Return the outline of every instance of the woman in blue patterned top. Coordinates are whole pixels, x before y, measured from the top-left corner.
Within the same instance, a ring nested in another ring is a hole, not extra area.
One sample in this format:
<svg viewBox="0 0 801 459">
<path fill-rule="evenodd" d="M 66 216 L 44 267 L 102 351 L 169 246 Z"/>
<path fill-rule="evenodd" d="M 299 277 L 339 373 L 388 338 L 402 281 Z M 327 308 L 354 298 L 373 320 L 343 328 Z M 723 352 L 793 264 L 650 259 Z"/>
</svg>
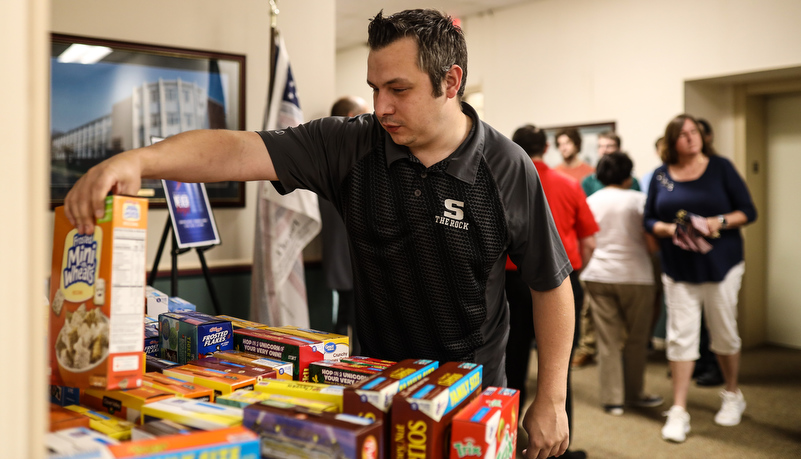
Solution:
<svg viewBox="0 0 801 459">
<path fill-rule="evenodd" d="M 711 147 L 704 143 L 697 121 L 687 114 L 675 117 L 668 125 L 665 132 L 664 164 L 655 171 L 651 180 L 644 215 L 645 229 L 659 238 L 668 321 L 667 328 L 667 354 L 672 374 L 674 404 L 666 414 L 668 419 L 662 430 L 663 439 L 682 443 L 690 429 L 690 417 L 686 410 L 687 396 L 695 361 L 698 357 L 701 317 L 702 312 L 708 324 L 711 339 L 710 348 L 718 357 L 725 381 L 725 389 L 721 392 L 722 406 L 714 421 L 721 426 L 738 425 L 746 405 L 738 386 L 741 341 L 737 329 L 737 298 L 744 269 L 742 237 L 739 228 L 756 219 L 756 211 L 746 185 L 729 160 L 715 154 Z M 687 216 L 693 216 L 689 231 L 706 250 L 683 243 L 681 236 L 686 234 L 676 221 Z"/>
</svg>

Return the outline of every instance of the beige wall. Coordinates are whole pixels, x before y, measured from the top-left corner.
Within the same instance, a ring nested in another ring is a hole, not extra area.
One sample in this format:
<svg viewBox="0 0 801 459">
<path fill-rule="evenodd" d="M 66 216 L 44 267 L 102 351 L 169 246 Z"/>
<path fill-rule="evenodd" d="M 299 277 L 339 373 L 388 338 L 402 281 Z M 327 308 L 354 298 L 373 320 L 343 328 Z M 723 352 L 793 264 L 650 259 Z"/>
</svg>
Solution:
<svg viewBox="0 0 801 459">
<path fill-rule="evenodd" d="M 190 0 L 154 1 L 52 0 L 52 32 L 246 55 L 246 130 L 261 129 L 266 101 L 269 73 L 269 3 L 265 0 Z M 280 3 L 278 27 L 283 33 L 297 85 L 301 106 L 307 120 L 326 115 L 334 96 L 334 2 L 327 0 L 295 0 Z M 219 209 L 214 211 L 223 244 L 205 254 L 211 265 L 251 262 L 255 222 L 256 185 L 250 182 L 247 186 L 247 207 L 243 209 Z M 150 214 L 148 233 L 148 268 L 152 263 L 167 216 L 165 210 L 152 210 Z M 200 266 L 193 251 L 179 259 L 181 269 Z M 161 269 L 169 268 L 169 256 L 162 258 Z"/>
<path fill-rule="evenodd" d="M 657 0 L 645 1 L 615 0 L 540 0 L 480 15 L 461 18 L 469 49 L 468 88 L 481 87 L 485 95 L 485 120 L 509 136 L 519 125 L 529 122 L 544 126 L 581 124 L 614 120 L 623 139 L 623 147 L 633 156 L 638 176 L 657 165 L 653 144 L 671 117 L 684 110 L 684 81 L 693 79 L 801 64 L 801 30 L 796 22 L 801 15 L 801 2 L 793 0 L 769 0 L 758 2 L 747 0 Z M 371 94 L 364 83 L 366 69 L 359 64 L 357 54 L 366 59 L 366 49 L 353 48 L 337 54 L 337 93 L 350 91 L 354 81 L 363 85 L 362 96 Z M 733 131 L 731 124 L 722 123 L 715 128 Z M 724 155 L 731 156 L 733 151 L 722 151 Z"/>
</svg>

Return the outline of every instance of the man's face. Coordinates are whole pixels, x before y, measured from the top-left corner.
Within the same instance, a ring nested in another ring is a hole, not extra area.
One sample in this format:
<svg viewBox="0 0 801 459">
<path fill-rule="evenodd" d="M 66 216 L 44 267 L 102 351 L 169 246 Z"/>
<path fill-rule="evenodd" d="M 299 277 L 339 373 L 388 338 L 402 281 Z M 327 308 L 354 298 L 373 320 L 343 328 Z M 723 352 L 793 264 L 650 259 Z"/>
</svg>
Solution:
<svg viewBox="0 0 801 459">
<path fill-rule="evenodd" d="M 598 157 L 613 153 L 619 150 L 619 147 L 616 142 L 612 139 L 607 138 L 603 137 L 599 137 L 598 142 Z"/>
<path fill-rule="evenodd" d="M 373 90 L 373 102 L 375 113 L 382 126 L 390 135 L 395 143 L 409 147 L 413 153 L 416 148 L 425 148 L 441 133 L 442 114 L 447 98 L 444 94 L 436 99 L 433 95 L 433 89 L 428 74 L 419 68 L 417 64 L 418 46 L 412 38 L 403 38 L 379 50 L 370 50 L 368 57 L 367 81 Z"/>
<path fill-rule="evenodd" d="M 577 147 L 571 139 L 566 135 L 562 135 L 557 138 L 557 147 L 563 157 L 566 161 L 571 159 L 575 157 L 578 153 Z"/>
</svg>

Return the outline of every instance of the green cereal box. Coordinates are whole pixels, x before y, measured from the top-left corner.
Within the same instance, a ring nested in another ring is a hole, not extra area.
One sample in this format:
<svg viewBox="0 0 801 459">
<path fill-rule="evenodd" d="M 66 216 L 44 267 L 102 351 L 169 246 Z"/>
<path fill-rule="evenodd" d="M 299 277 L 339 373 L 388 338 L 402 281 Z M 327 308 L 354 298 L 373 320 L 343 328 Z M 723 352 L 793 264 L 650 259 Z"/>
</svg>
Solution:
<svg viewBox="0 0 801 459">
<path fill-rule="evenodd" d="M 180 312 L 164 313 L 159 315 L 160 329 L 160 349 L 161 357 L 181 364 L 209 356 L 217 351 L 233 349 L 233 332 L 231 322 L 198 312 Z"/>
</svg>

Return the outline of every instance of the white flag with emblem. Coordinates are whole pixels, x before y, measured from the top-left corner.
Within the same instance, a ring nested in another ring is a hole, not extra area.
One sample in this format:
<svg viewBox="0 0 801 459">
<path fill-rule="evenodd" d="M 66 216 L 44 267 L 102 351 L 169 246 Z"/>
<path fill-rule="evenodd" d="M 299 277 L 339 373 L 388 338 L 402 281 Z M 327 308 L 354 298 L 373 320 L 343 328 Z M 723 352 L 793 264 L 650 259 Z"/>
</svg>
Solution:
<svg viewBox="0 0 801 459">
<path fill-rule="evenodd" d="M 251 319 L 272 326 L 293 325 L 301 327 L 309 327 L 308 304 L 304 276 L 302 249 L 320 232 L 321 224 L 317 196 L 308 190 L 296 190 L 284 196 L 278 193 L 270 182 L 258 182 L 258 196 L 251 294 Z M 283 39 L 277 34 L 275 42 L 275 75 L 272 82 L 272 96 L 267 106 L 263 129 L 272 130 L 296 126 L 304 122 L 297 95 L 295 84 Z"/>
</svg>

